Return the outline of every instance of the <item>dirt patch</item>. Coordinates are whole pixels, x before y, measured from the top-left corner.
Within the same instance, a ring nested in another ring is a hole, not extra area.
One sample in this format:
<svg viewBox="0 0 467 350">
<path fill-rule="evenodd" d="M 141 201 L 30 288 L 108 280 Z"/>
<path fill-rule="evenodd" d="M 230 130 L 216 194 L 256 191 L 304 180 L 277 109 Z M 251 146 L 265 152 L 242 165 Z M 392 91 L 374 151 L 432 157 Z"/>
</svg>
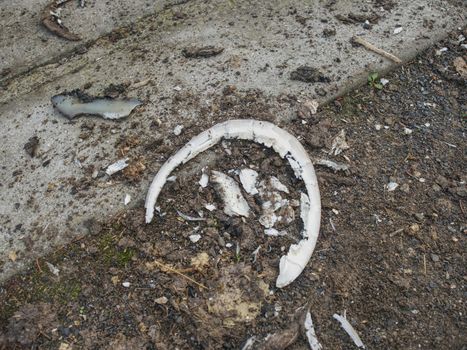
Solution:
<svg viewBox="0 0 467 350">
<path fill-rule="evenodd" d="M 298 199 L 302 186 L 285 162 L 269 149 L 247 142 L 231 141 L 220 144 L 174 172 L 178 179 L 165 185 L 158 202 L 158 214 L 152 224 L 145 226 L 143 202 L 104 223 L 101 232 L 79 240 L 42 259 L 26 273 L 10 279 L 0 291 L 0 323 L 6 348 L 23 346 L 56 349 L 62 342 L 81 348 L 238 349 L 252 335 L 260 339 L 285 330 L 282 340 L 291 349 L 307 348 L 306 339 L 290 321 L 300 306 L 310 306 L 318 338 L 326 348 L 347 349 L 354 345 L 331 315 L 345 312 L 367 347 L 377 349 L 460 348 L 466 343 L 464 291 L 465 275 L 465 167 L 464 163 L 466 102 L 465 80 L 461 78 L 453 63 L 463 53 L 455 41 L 457 34 L 443 43 L 449 50 L 438 56 L 433 49 L 385 77 L 389 81 L 380 89 L 366 86 L 322 107 L 308 119 L 296 119 L 282 126 L 300 139 L 313 159 L 323 158 L 348 164 L 350 169 L 336 173 L 325 167 L 317 166 L 323 208 L 321 229 L 317 247 L 308 266 L 296 281 L 284 289 L 275 288 L 279 259 L 290 244 L 297 241 L 301 227 L 298 208 L 294 209 L 295 220 L 285 227 L 287 236 L 267 237 L 258 221 L 261 204 L 245 194 L 253 214 L 246 220 L 225 216 L 217 190 L 209 185 L 202 190 L 198 184 L 202 167 L 225 172 L 238 179 L 232 171 L 250 165 L 263 177 L 275 176 L 289 188 L 288 200 Z M 144 157 L 133 171 L 115 176 L 116 181 L 140 181 L 142 167 L 151 168 L 150 159 L 165 160 L 194 135 L 217 121 L 247 117 L 275 121 L 274 113 L 297 113 L 302 102 L 298 96 L 266 97 L 259 91 L 240 92 L 232 87 L 214 96 L 209 107 L 188 95 L 174 99 L 174 112 L 187 104 L 199 106 L 200 122 L 194 125 L 185 125 L 182 135 L 168 142 L 144 137 L 122 139 L 118 152 Z M 330 154 L 335 137 L 343 131 L 349 148 L 336 155 Z M 43 325 L 33 316 L 45 308 L 54 315 Z M 184 221 L 176 211 L 192 216 L 204 215 L 205 221 Z M 44 262 L 51 263 L 61 271 L 56 277 Z M 202 238 L 194 244 L 189 238 L 194 232 Z M 218 210 L 208 211 L 205 204 L 215 204 Z"/>
</svg>

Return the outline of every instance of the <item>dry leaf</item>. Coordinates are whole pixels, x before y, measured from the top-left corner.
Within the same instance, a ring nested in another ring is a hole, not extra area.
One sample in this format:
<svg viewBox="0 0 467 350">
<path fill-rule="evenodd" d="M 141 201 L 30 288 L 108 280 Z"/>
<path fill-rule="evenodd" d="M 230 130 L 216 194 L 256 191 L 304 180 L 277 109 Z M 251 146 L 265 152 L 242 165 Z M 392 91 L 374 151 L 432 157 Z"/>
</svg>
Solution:
<svg viewBox="0 0 467 350">
<path fill-rule="evenodd" d="M 9 259 L 14 262 L 16 261 L 17 257 L 17 253 L 14 251 L 10 251 L 8 255 Z"/>
<path fill-rule="evenodd" d="M 209 265 L 209 255 L 205 252 L 201 252 L 203 253 L 200 253 L 196 256 L 191 259 L 191 264 L 195 269 L 200 270 L 204 267 Z"/>
<path fill-rule="evenodd" d="M 456 70 L 461 76 L 462 78 L 467 79 L 467 64 L 463 58 L 459 56 L 455 60 L 454 58 L 453 64 Z"/>
</svg>

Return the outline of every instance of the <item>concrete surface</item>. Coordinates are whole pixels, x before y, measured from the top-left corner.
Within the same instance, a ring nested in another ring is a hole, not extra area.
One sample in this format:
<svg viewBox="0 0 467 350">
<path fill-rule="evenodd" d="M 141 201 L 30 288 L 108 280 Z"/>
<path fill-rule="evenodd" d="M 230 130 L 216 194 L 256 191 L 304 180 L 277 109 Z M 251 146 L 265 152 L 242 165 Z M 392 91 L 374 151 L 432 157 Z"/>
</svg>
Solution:
<svg viewBox="0 0 467 350">
<path fill-rule="evenodd" d="M 183 136 L 175 137 L 172 132 L 174 125 L 196 126 L 200 108 L 209 108 L 226 85 L 233 84 L 240 90 L 257 89 L 270 96 L 286 94 L 316 98 L 322 103 L 365 81 L 369 71 L 384 71 L 394 67 L 393 63 L 360 47 L 353 47 L 349 38 L 360 34 L 377 46 L 408 60 L 443 37 L 450 31 L 465 23 L 465 9 L 451 1 L 435 0 L 401 0 L 391 9 L 355 0 L 331 2 L 292 0 L 254 2 L 244 0 L 216 1 L 198 1 L 194 0 L 160 10 L 116 31 L 118 35 L 95 38 L 115 25 L 121 25 L 134 18 L 134 13 L 141 14 L 144 2 L 137 1 L 138 10 L 130 9 L 130 2 L 121 1 L 101 3 L 88 1 L 89 7 L 75 12 L 95 11 L 85 20 L 104 19 L 127 8 L 129 15 L 89 33 L 88 29 L 98 24 L 82 23 L 77 32 L 91 41 L 85 50 L 73 51 L 73 45 L 47 34 L 35 24 L 27 23 L 24 28 L 18 28 L 17 47 L 2 54 L 8 68 L 14 73 L 4 79 L 0 99 L 0 135 L 4 141 L 0 150 L 0 226 L 0 282 L 25 266 L 33 259 L 83 234 L 90 233 L 95 229 L 94 219 L 103 220 L 125 209 L 123 199 L 126 192 L 132 195 L 132 205 L 142 205 L 149 182 L 168 154 L 148 151 L 144 154 L 146 168 L 142 181 L 130 182 L 104 176 L 93 179 L 91 174 L 119 159 L 116 143 L 119 138 L 135 134 L 141 138 L 157 140 L 172 151 L 180 147 Z M 105 121 L 98 118 L 83 118 L 70 122 L 51 108 L 50 97 L 58 92 L 91 86 L 87 91 L 99 95 L 110 83 L 148 81 L 148 85 L 128 89 L 128 96 L 143 98 L 146 104 L 129 118 L 120 122 Z M 314 66 L 331 79 L 329 83 L 307 83 L 290 79 L 290 72 L 302 65 Z M 183 48 L 191 45 L 215 45 L 225 48 L 221 55 L 205 59 L 187 59 L 180 53 Z M 363 29 L 362 23 L 345 24 L 335 18 L 338 13 L 346 17 L 350 13 L 365 15 L 375 13 L 382 17 L 369 30 Z M 22 149 L 32 135 L 40 139 L 38 155 L 33 159 Z M 277 122 L 282 126 L 295 115 L 295 110 L 286 105 L 278 108 Z M 2 35 L 0 47 L 15 47 L 7 35 Z M 72 29 L 83 18 L 74 13 L 77 23 L 70 18 L 66 23 Z M 184 103 L 182 108 L 177 106 L 180 100 L 197 100 L 199 105 Z M 41 40 L 27 35 L 47 37 L 46 51 Z M 9 25 L 10 19 L 2 16 L 2 27 Z M 403 28 L 400 34 L 392 34 L 399 24 Z M 335 35 L 322 34 L 331 29 L 335 29 Z M 12 6 L 9 11 L 19 11 Z"/>
<path fill-rule="evenodd" d="M 49 32 L 40 23 L 42 10 L 52 1 L 48 0 L 19 0 L 17 1 L 2 1 L 0 8 L 0 21 L 1 25 L 0 38 L 0 72 L 5 71 L 4 77 L 0 76 L 0 80 L 14 76 L 61 56 L 69 54 L 75 50 L 79 50 L 91 44 L 99 37 L 110 32 L 114 29 L 133 23 L 139 19 L 151 14 L 156 13 L 175 4 L 184 2 L 184 0 L 138 0 L 128 1 L 124 0 L 102 1 L 86 1 L 85 8 L 79 8 L 79 0 L 74 0 L 62 6 L 61 18 L 66 26 L 73 32 L 79 35 L 82 41 L 74 42 L 58 38 Z"/>
</svg>

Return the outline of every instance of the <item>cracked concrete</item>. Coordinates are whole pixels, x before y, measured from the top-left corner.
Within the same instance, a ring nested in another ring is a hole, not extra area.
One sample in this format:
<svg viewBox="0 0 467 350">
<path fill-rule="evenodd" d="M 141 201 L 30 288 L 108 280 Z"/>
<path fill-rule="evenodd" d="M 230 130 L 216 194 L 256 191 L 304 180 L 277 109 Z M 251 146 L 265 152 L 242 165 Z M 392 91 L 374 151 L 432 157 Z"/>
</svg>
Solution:
<svg viewBox="0 0 467 350">
<path fill-rule="evenodd" d="M 31 260 L 70 240 L 93 231 L 95 222 L 125 210 L 123 198 L 126 193 L 132 194 L 133 205 L 141 206 L 150 180 L 166 157 L 180 146 L 181 139 L 171 133 L 175 125 L 196 126 L 216 119 L 214 110 L 210 120 L 198 120 L 199 108 L 208 108 L 227 85 L 235 85 L 239 91 L 258 90 L 267 96 L 293 95 L 299 97 L 316 98 L 323 103 L 363 82 L 370 71 L 383 72 L 393 67 L 394 63 L 350 42 L 351 36 L 362 35 L 370 42 L 406 61 L 444 37 L 448 32 L 465 23 L 465 9 L 452 1 L 433 0 L 360 2 L 356 1 L 320 2 L 316 1 L 276 0 L 264 4 L 247 1 L 194 1 L 179 4 L 160 2 L 148 7 L 142 0 L 131 6 L 122 0 L 109 3 L 88 1 L 88 7 L 69 12 L 69 8 L 78 5 L 70 3 L 63 13 L 66 25 L 83 37 L 83 43 L 69 43 L 48 33 L 38 25 L 35 15 L 46 1 L 11 5 L 2 9 L 2 35 L 0 41 L 3 76 L 0 98 L 0 133 L 5 141 L 0 150 L 1 201 L 0 206 L 0 281 L 26 266 Z M 65 90 L 85 89 L 92 94 L 101 94 L 108 85 L 127 83 L 127 96 L 143 98 L 145 105 L 120 123 L 95 118 L 82 118 L 70 122 L 52 108 L 49 97 Z M 121 138 L 131 134 L 156 139 L 171 150 L 162 154 L 149 150 L 144 153 L 146 168 L 140 182 L 127 182 L 118 177 L 91 176 L 119 158 L 116 146 Z M 289 79 L 291 72 L 304 64 L 317 68 L 330 82 L 308 83 Z M 204 59 L 187 59 L 181 54 L 182 48 L 193 46 L 213 45 L 225 48 L 220 55 Z M 40 139 L 37 156 L 32 158 L 22 149 L 33 135 Z M 288 106 L 280 106 L 276 120 L 283 126 L 296 112 Z M 197 99 L 198 107 L 186 103 L 183 108 L 173 108 L 174 100 Z M 348 18 L 348 14 L 359 14 L 358 19 L 345 23 L 335 17 Z M 364 29 L 362 18 L 370 18 L 371 29 Z M 394 35 L 394 28 L 402 26 L 402 31 Z M 14 21 L 25 10 L 20 23 Z"/>
</svg>

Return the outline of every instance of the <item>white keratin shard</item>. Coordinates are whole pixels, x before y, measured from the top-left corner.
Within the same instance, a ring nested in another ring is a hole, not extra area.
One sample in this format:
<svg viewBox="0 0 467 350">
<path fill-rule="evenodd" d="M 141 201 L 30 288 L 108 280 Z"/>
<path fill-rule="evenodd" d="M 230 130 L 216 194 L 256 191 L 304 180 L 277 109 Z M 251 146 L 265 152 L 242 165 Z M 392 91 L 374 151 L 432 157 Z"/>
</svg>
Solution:
<svg viewBox="0 0 467 350">
<path fill-rule="evenodd" d="M 257 194 L 258 192 L 256 186 L 258 175 L 258 173 L 251 169 L 245 168 L 240 170 L 239 175 L 240 181 L 244 189 L 248 194 L 253 195 Z"/>
<path fill-rule="evenodd" d="M 273 176 L 271 176 L 270 181 L 270 183 L 273 188 L 277 190 L 288 194 L 289 192 L 288 188 L 283 184 L 280 181 L 277 177 Z"/>
<path fill-rule="evenodd" d="M 302 233 L 303 239 L 297 244 L 291 246 L 287 255 L 281 257 L 279 275 L 276 282 L 277 287 L 282 288 L 294 281 L 302 272 L 309 260 L 315 247 L 319 232 L 321 208 L 319 190 L 316 175 L 311 160 L 302 145 L 293 135 L 271 123 L 248 119 L 250 120 L 232 120 L 217 124 L 196 136 L 170 158 L 159 170 L 152 182 L 146 198 L 146 222 L 150 223 L 153 219 L 155 206 L 159 195 L 170 173 L 178 166 L 187 162 L 224 139 L 235 139 L 250 140 L 262 144 L 275 150 L 282 158 L 286 158 L 294 171 L 296 178 L 303 179 L 308 195 L 309 205 L 302 205 L 301 209 L 307 211 L 300 214 L 304 222 L 304 227 Z"/>
<path fill-rule="evenodd" d="M 354 342 L 357 347 L 361 348 L 365 348 L 364 344 L 363 343 L 358 334 L 351 324 L 348 321 L 345 316 L 345 311 L 343 316 L 336 314 L 333 315 L 333 318 L 340 322 L 342 327 L 348 334 Z"/>
<path fill-rule="evenodd" d="M 108 166 L 106 170 L 106 174 L 110 176 L 124 169 L 128 166 L 128 162 L 129 158 L 124 158 L 126 159 L 121 159 L 114 163 Z"/>
<path fill-rule="evenodd" d="M 335 172 L 340 171 L 345 171 L 349 169 L 349 166 L 346 164 L 340 163 L 336 163 L 336 162 L 324 159 L 320 159 L 315 162 L 315 165 L 319 165 L 327 167 L 335 171 Z"/>
<path fill-rule="evenodd" d="M 128 205 L 131 200 L 131 196 L 128 194 L 126 194 L 124 198 L 124 204 L 125 206 Z"/>
<path fill-rule="evenodd" d="M 209 182 L 209 178 L 208 174 L 204 173 L 203 173 L 199 181 L 200 186 L 203 188 L 207 187 L 207 186 Z"/>
<path fill-rule="evenodd" d="M 118 119 L 129 116 L 133 109 L 142 104 L 142 102 L 136 99 L 119 99 L 97 98 L 89 102 L 82 101 L 79 97 L 72 95 L 64 95 L 56 95 L 51 98 L 52 104 L 63 114 L 70 119 L 80 115 L 99 115 L 106 119 Z"/>
<path fill-rule="evenodd" d="M 231 216 L 241 216 L 248 217 L 250 209 L 247 202 L 243 196 L 237 183 L 234 179 L 220 172 L 216 171 L 212 171 L 211 179 L 218 187 L 221 193 L 222 198 L 224 203 L 224 214 Z"/>
<path fill-rule="evenodd" d="M 313 323 L 310 312 L 308 311 L 306 315 L 304 325 L 306 332 L 306 334 L 311 350 L 322 350 L 323 348 L 321 344 L 319 342 L 316 335 Z"/>
</svg>

